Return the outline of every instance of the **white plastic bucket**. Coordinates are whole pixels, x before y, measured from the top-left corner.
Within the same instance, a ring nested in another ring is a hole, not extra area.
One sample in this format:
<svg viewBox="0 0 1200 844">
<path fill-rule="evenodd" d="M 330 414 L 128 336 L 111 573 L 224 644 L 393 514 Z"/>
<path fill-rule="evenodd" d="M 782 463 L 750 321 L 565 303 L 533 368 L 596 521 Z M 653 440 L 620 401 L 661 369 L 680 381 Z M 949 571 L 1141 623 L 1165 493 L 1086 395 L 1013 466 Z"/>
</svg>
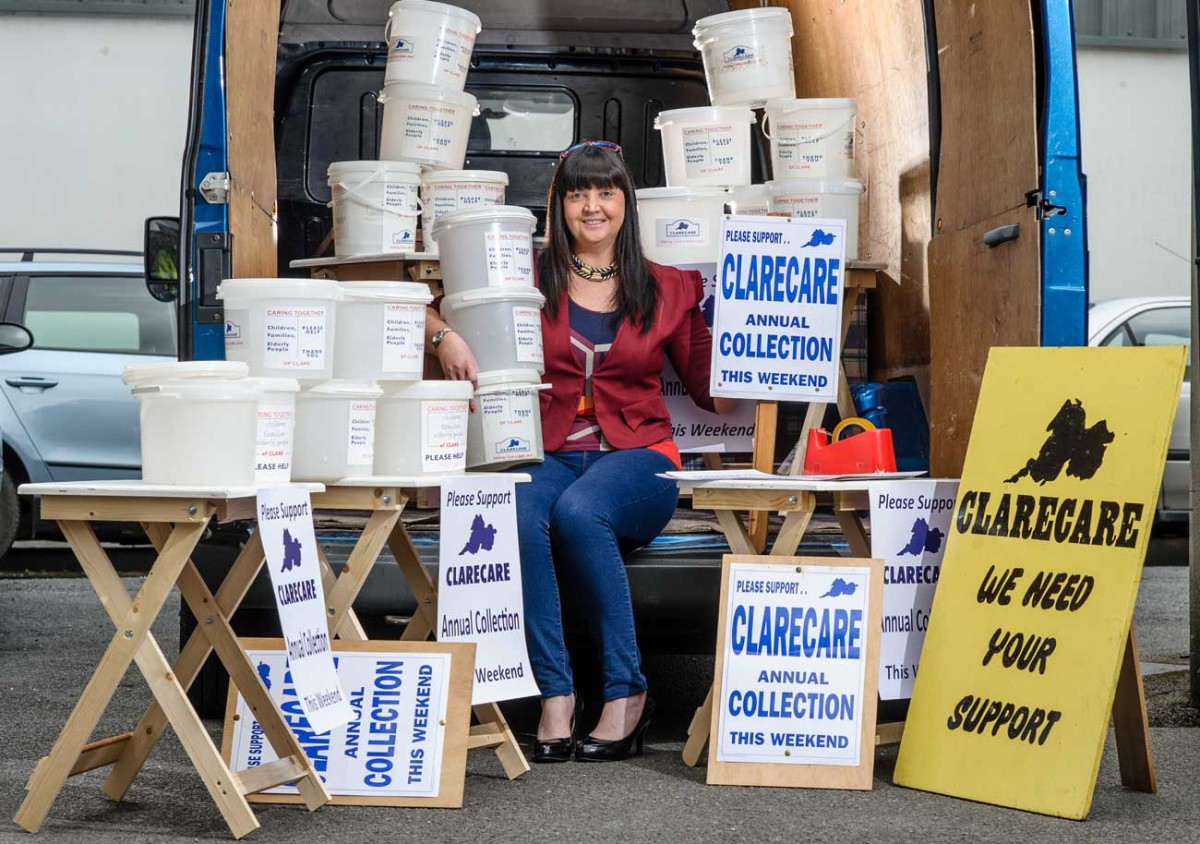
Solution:
<svg viewBox="0 0 1200 844">
<path fill-rule="evenodd" d="M 767 183 L 771 198 L 772 211 L 800 218 L 839 219 L 846 220 L 846 242 L 845 259 L 849 261 L 858 259 L 858 239 L 859 205 L 864 189 L 862 182 L 854 179 L 802 179 Z"/>
<path fill-rule="evenodd" d="M 539 392 L 550 385 L 541 385 L 537 374 L 528 371 L 516 370 L 510 372 L 498 371 L 485 374 L 478 379 L 474 401 L 475 409 L 469 416 L 466 465 L 467 469 L 503 468 L 528 462 L 540 462 L 544 459 Z"/>
<path fill-rule="evenodd" d="M 192 379 L 151 386 L 135 387 L 132 392 L 140 402 L 140 430 L 143 480 L 149 483 L 178 485 L 217 486 L 249 485 L 254 483 L 257 419 L 261 387 L 251 379 L 232 381 Z"/>
<path fill-rule="evenodd" d="M 335 379 L 362 382 L 387 380 L 410 381 L 420 380 L 423 372 L 425 343 L 425 307 L 433 298 L 426 284 L 401 282 L 354 282 L 342 282 L 342 300 L 338 306 L 337 321 L 338 325 L 333 371 Z"/>
<path fill-rule="evenodd" d="M 771 98 L 795 97 L 795 88 L 791 46 L 793 31 L 791 12 L 785 8 L 752 8 L 705 17 L 698 20 L 693 30 L 694 46 L 701 52 L 711 103 L 718 106 L 741 105 L 758 105 Z"/>
<path fill-rule="evenodd" d="M 751 179 L 751 125 L 756 121 L 753 111 L 746 107 L 702 107 L 663 111 L 655 118 L 655 128 L 661 132 L 667 185 L 690 187 L 748 185 Z"/>
<path fill-rule="evenodd" d="M 433 225 L 437 218 L 445 214 L 464 209 L 504 205 L 506 189 L 509 182 L 508 175 L 501 171 L 471 170 L 429 170 L 422 177 L 420 193 L 422 204 L 421 228 L 424 234 L 423 251 L 438 254 L 438 244 L 432 233 Z"/>
<path fill-rule="evenodd" d="M 424 381 L 408 384 L 388 385 L 378 404 L 378 422 L 374 474 L 381 477 L 457 473 L 465 472 L 468 435 L 468 405 L 474 389 L 469 381 Z"/>
<path fill-rule="evenodd" d="M 371 476 L 373 467 L 377 402 L 383 391 L 374 384 L 339 381 L 330 381 L 299 393 L 297 400 L 292 476 L 295 481 L 331 482 L 346 478 Z"/>
<path fill-rule="evenodd" d="M 637 190 L 639 232 L 643 250 L 650 260 L 669 265 L 714 262 L 718 260 L 721 220 L 725 205 L 730 199 L 730 194 L 721 188 L 694 188 L 668 187 Z"/>
<path fill-rule="evenodd" d="M 328 169 L 328 182 L 331 186 L 335 253 L 338 257 L 415 251 L 417 222 L 420 214 L 420 165 L 399 161 L 354 161 L 331 163 Z"/>
<path fill-rule="evenodd" d="M 399 0 L 390 9 L 385 31 L 388 48 L 385 82 L 415 82 L 438 85 L 463 90 L 476 37 L 481 30 L 481 19 L 469 11 L 455 6 L 424 0 Z"/>
<path fill-rule="evenodd" d="M 727 202 L 732 213 L 742 215 L 767 215 L 771 212 L 769 192 L 766 184 L 755 184 L 733 189 Z"/>
<path fill-rule="evenodd" d="M 857 106 L 855 99 L 795 99 L 773 100 L 765 103 L 764 132 L 770 141 L 772 174 L 775 181 L 799 178 L 850 178 L 853 174 L 854 135 Z"/>
<path fill-rule="evenodd" d="M 293 377 L 312 383 L 332 377 L 335 330 L 336 304 L 342 298 L 338 282 L 324 279 L 263 279 L 230 279 L 221 283 L 216 296 L 225 303 L 225 353 L 227 359 L 246 363 L 251 375 L 258 377 Z"/>
<path fill-rule="evenodd" d="M 255 468 L 255 482 L 262 484 L 285 484 L 291 482 L 294 442 L 295 400 L 300 388 L 298 380 L 278 378 L 258 378 L 253 380 L 262 389 L 257 414 Z"/>
<path fill-rule="evenodd" d="M 123 382 L 131 387 L 159 386 L 179 381 L 203 380 L 212 381 L 236 381 L 248 377 L 249 370 L 245 363 L 233 361 L 190 361 L 149 366 L 130 366 L 125 368 L 122 377 Z"/>
<path fill-rule="evenodd" d="M 440 311 L 447 324 L 462 336 L 474 354 L 481 373 L 497 370 L 524 369 L 541 374 L 544 370 L 541 311 L 545 297 L 533 287 L 524 289 L 487 289 L 470 291 L 445 297 L 441 302 Z"/>
<path fill-rule="evenodd" d="M 412 162 L 438 169 L 461 169 L 465 158 L 472 117 L 478 113 L 477 99 L 471 94 L 419 83 L 386 84 L 379 99 L 384 105 L 383 125 L 379 153 L 381 159 Z"/>
<path fill-rule="evenodd" d="M 535 285 L 532 238 L 537 218 L 527 209 L 514 206 L 495 206 L 482 208 L 458 210 L 441 216 L 433 223 L 432 234 L 441 243 L 440 258 L 443 289 L 448 296 L 479 289 L 528 289 Z"/>
</svg>

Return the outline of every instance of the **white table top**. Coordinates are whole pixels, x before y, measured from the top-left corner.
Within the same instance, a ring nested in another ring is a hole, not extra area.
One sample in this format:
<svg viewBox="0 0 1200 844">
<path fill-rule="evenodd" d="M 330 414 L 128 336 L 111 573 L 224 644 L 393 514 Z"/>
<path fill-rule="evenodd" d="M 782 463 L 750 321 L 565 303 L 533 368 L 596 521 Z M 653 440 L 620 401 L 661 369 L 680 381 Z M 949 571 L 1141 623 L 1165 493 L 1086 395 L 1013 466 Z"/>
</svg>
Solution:
<svg viewBox="0 0 1200 844">
<path fill-rule="evenodd" d="M 531 476 L 525 473 L 513 472 L 466 472 L 437 475 L 375 476 L 342 479 L 326 483 L 326 488 L 347 487 L 359 488 L 368 487 L 438 488 L 446 481 L 466 477 L 482 478 L 499 477 L 509 477 L 519 484 L 531 481 Z"/>
<path fill-rule="evenodd" d="M 687 472 L 668 472 L 661 475 L 676 480 L 683 494 L 691 493 L 694 489 L 799 491 L 816 492 L 855 492 L 868 490 L 871 484 L 881 482 L 912 479 L 927 474 L 923 472 L 880 473 L 868 475 L 826 476 L 794 476 L 770 475 L 749 470 L 710 470 Z"/>
<path fill-rule="evenodd" d="M 174 498 L 199 498 L 223 500 L 230 500 L 256 497 L 259 490 L 273 485 L 176 485 L 147 483 L 140 480 L 110 480 L 106 481 L 51 482 L 22 484 L 17 491 L 25 495 L 59 496 Z M 294 484 L 311 493 L 325 491 L 325 485 L 317 483 Z"/>
</svg>

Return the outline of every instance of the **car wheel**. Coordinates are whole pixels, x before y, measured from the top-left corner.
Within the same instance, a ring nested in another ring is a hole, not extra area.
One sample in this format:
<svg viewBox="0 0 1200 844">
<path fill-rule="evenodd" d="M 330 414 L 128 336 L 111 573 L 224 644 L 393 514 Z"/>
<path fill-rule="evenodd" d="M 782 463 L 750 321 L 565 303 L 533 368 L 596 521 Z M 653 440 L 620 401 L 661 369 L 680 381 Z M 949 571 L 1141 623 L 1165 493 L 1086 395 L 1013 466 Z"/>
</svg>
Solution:
<svg viewBox="0 0 1200 844">
<path fill-rule="evenodd" d="M 16 536 L 20 518 L 20 506 L 16 486 L 9 473 L 5 470 L 0 485 L 0 557 L 4 556 L 10 549 Z"/>
</svg>

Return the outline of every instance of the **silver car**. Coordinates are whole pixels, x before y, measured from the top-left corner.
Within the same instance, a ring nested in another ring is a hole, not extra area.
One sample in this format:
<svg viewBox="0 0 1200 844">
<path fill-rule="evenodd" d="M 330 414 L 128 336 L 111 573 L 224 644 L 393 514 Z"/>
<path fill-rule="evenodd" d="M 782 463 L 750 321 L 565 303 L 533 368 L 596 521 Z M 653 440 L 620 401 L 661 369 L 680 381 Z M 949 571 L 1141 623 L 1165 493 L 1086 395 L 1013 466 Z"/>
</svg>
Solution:
<svg viewBox="0 0 1200 844">
<path fill-rule="evenodd" d="M 1089 346 L 1104 346 L 1190 345 L 1191 297 L 1141 297 L 1108 300 L 1094 304 L 1089 311 Z M 1160 520 L 1186 522 L 1189 513 L 1190 397 L 1190 354 L 1183 381 L 1179 405 L 1170 436 L 1164 480 L 1159 502 L 1159 516 Z"/>
<path fill-rule="evenodd" d="M 125 366 L 172 362 L 177 358 L 177 329 L 174 304 L 156 301 L 147 291 L 140 253 L 0 249 L 0 273 L 0 305 L 3 321 L 24 324 L 34 336 L 33 348 L 0 357 L 0 431 L 3 435 L 4 484 L 0 485 L 0 555 L 7 551 L 14 538 L 30 538 L 37 527 L 36 510 L 28 500 L 17 501 L 16 487 L 23 482 L 61 481 L 141 477 L 138 404 L 120 378 Z M 19 526 L 11 517 L 19 511 Z"/>
</svg>

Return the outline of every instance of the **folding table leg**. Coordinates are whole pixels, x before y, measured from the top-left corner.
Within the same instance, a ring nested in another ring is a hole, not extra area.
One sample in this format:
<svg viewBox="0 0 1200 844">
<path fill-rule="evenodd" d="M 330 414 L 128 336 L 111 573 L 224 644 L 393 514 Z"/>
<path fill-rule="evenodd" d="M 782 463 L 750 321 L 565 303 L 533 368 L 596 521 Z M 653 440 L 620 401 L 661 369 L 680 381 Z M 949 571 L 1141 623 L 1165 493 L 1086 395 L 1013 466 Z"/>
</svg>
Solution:
<svg viewBox="0 0 1200 844">
<path fill-rule="evenodd" d="M 326 595 L 331 635 L 338 635 L 348 614 L 352 612 L 352 603 L 359 593 L 385 544 L 393 533 L 400 518 L 402 509 L 398 507 L 391 510 L 376 510 L 372 512 L 362 533 L 331 590 Z"/>
<path fill-rule="evenodd" d="M 417 603 L 417 607 L 413 617 L 400 638 L 406 641 L 424 641 L 435 631 L 437 615 L 436 596 L 436 587 L 422 563 L 407 531 L 402 524 L 398 524 L 388 537 L 388 545 Z"/>
<path fill-rule="evenodd" d="M 137 596 L 132 601 L 88 522 L 64 521 L 59 524 L 116 627 L 116 633 L 48 758 L 35 772 L 29 784 L 29 791 L 16 816 L 17 823 L 31 832 L 39 828 L 133 658 L 156 698 L 160 701 L 234 836 L 241 837 L 258 828 L 258 823 L 244 798 L 232 788 L 233 780 L 149 631 L 179 574 L 207 526 L 204 522 L 179 524 L 166 542 Z"/>
<path fill-rule="evenodd" d="M 353 609 L 349 609 L 346 613 L 338 631 L 332 635 L 351 641 L 366 641 L 368 637 L 361 623 Z M 337 577 L 323 548 L 318 544 L 317 553 L 322 579 L 322 584 L 327 600 L 336 585 Z"/>
<path fill-rule="evenodd" d="M 494 750 L 508 778 L 513 780 L 530 771 L 530 766 L 523 754 L 518 743 L 498 705 L 494 703 L 475 705 L 471 710 L 480 724 L 473 731 L 477 729 L 488 736 L 488 740 L 480 743 L 478 747 L 487 747 Z"/>
<path fill-rule="evenodd" d="M 167 718 L 158 701 L 152 701 L 134 730 L 128 743 L 106 779 L 102 789 L 112 800 L 121 800 L 140 771 L 167 724 Z M 257 576 L 264 561 L 264 553 L 259 532 L 255 531 L 242 549 L 217 592 L 215 599 L 216 609 L 227 618 L 232 616 Z M 175 676 L 182 688 L 189 689 L 213 649 L 208 640 L 198 628 L 181 647 L 179 655 L 173 667 Z M 149 537 L 157 545 L 149 525 L 144 525 Z M 208 613 L 196 619 L 202 625 Z"/>
</svg>

